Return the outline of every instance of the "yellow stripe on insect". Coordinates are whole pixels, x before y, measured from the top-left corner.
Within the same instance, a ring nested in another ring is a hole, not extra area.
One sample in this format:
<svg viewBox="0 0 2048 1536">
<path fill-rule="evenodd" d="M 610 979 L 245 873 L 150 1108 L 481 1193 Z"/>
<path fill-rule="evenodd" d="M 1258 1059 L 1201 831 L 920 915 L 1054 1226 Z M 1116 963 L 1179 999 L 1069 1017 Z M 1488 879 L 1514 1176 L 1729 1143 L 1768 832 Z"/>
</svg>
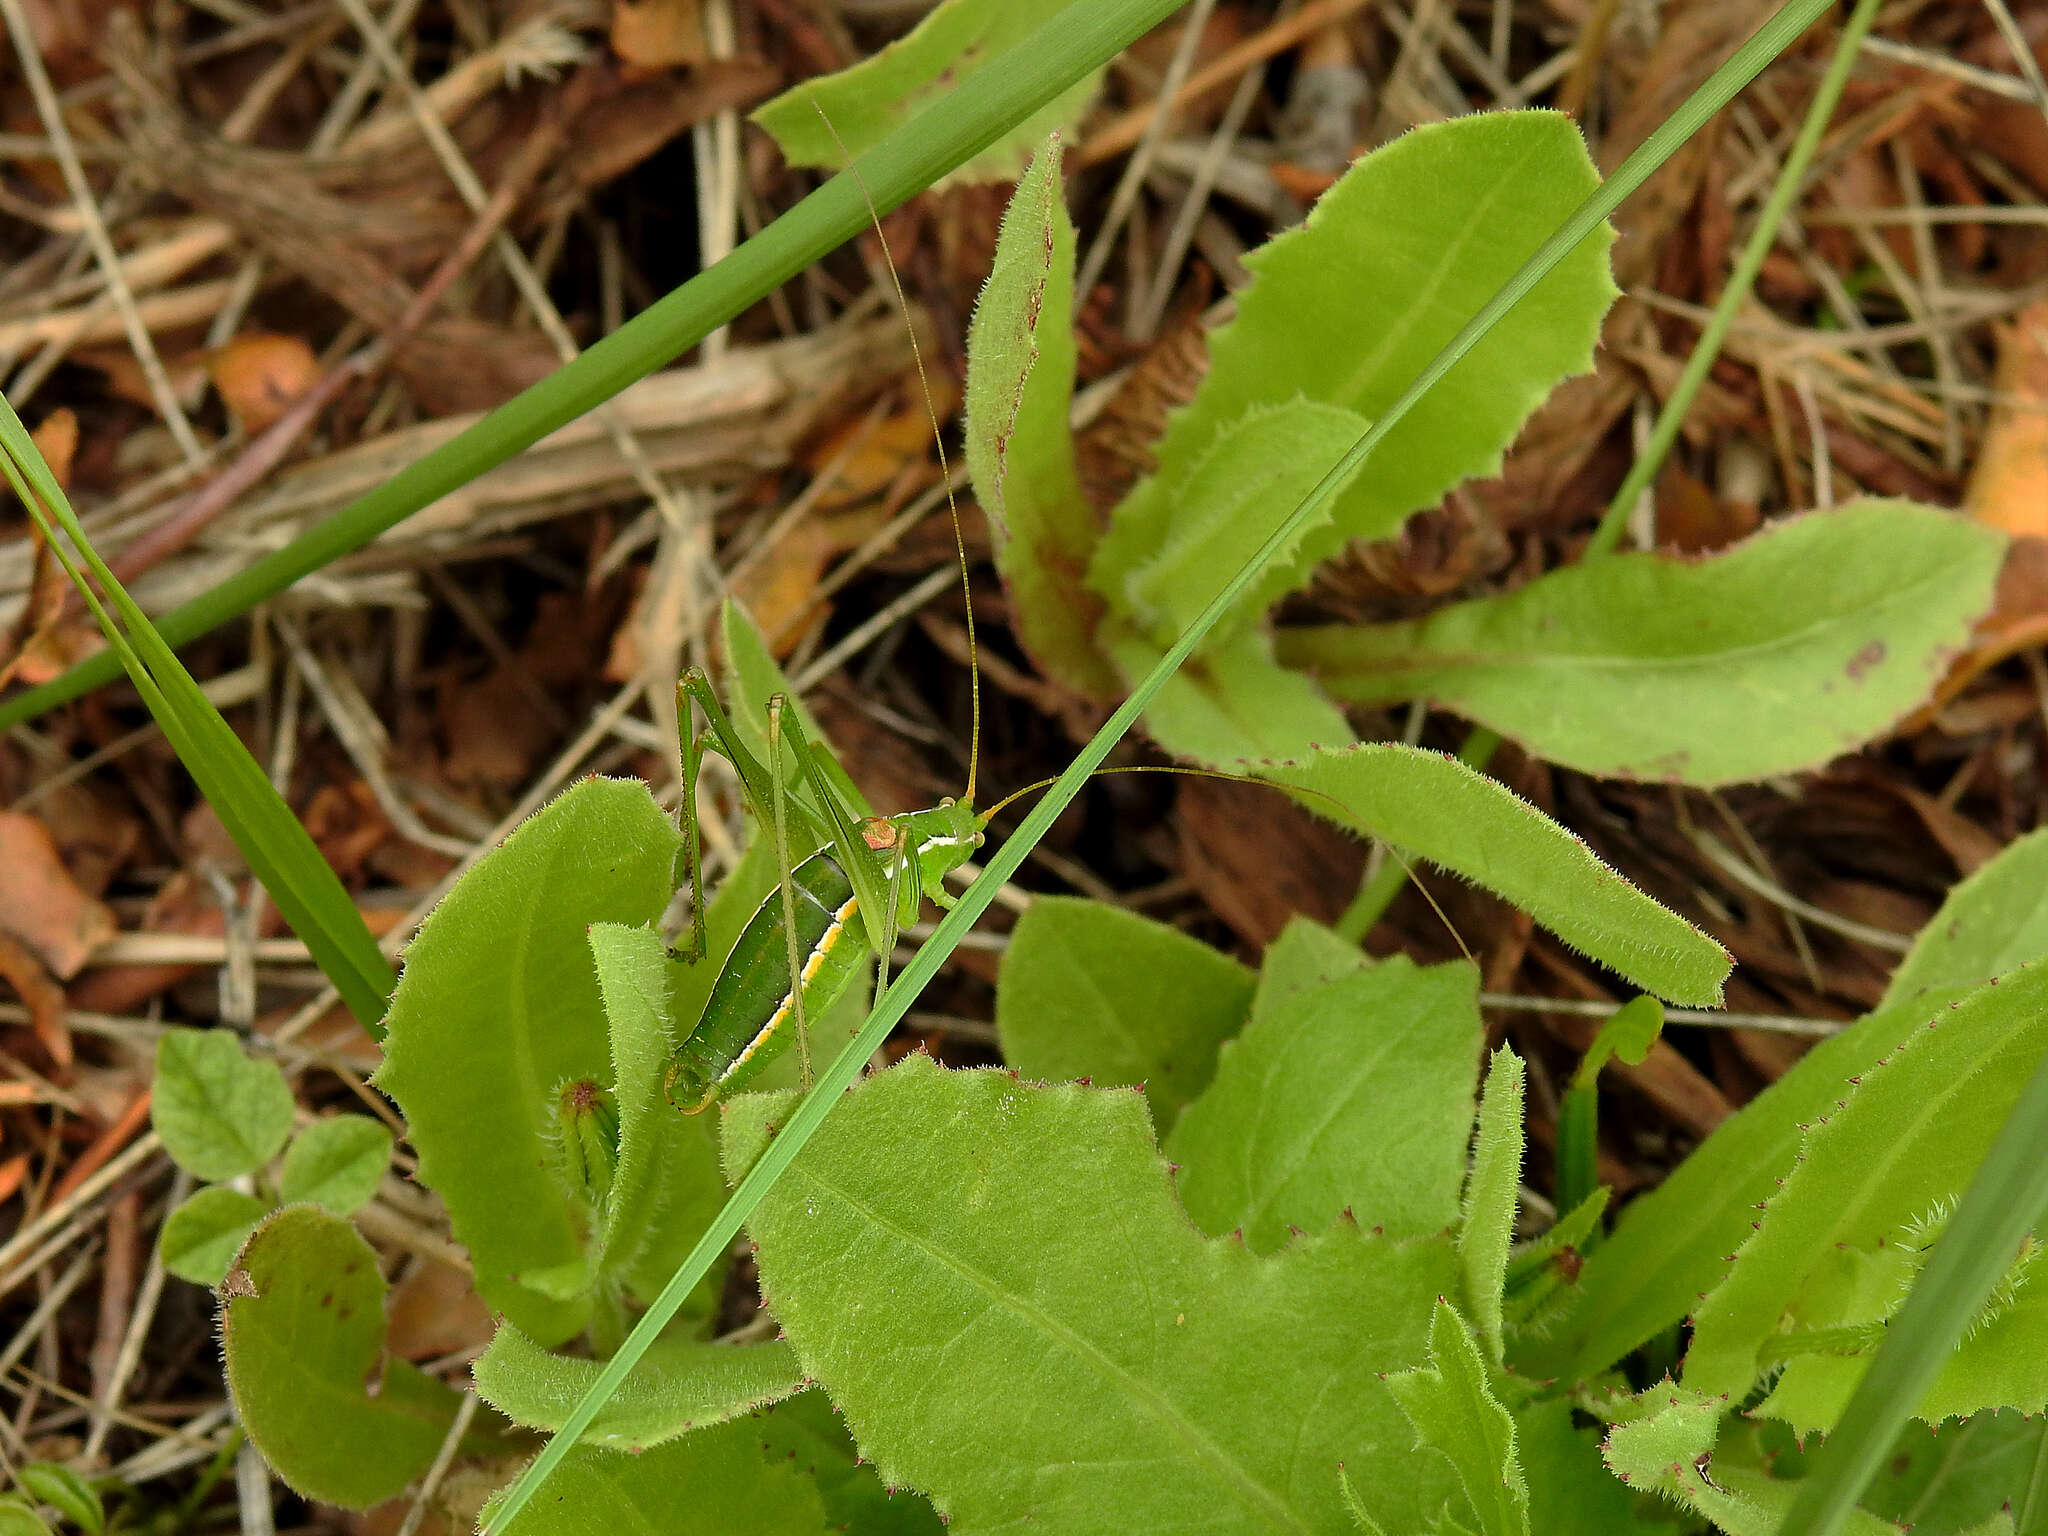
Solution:
<svg viewBox="0 0 2048 1536">
<path fill-rule="evenodd" d="M 858 896 L 848 898 L 833 915 L 833 920 L 814 947 L 801 972 L 800 986 L 808 986 L 858 909 Z M 719 1078 L 721 1082 L 730 1077 L 772 1039 L 793 1008 L 797 989 L 792 989 L 782 1000 L 769 1020 L 736 1056 Z"/>
</svg>

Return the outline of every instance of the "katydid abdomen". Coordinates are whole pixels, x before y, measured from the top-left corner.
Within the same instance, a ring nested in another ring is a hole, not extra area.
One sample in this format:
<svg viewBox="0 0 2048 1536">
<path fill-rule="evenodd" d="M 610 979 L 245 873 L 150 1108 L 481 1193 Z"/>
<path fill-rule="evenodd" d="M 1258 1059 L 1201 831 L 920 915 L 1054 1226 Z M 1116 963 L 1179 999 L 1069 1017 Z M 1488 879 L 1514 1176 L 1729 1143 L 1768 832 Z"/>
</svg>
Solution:
<svg viewBox="0 0 2048 1536">
<path fill-rule="evenodd" d="M 699 1113 L 725 1094 L 738 1090 L 791 1044 L 798 1024 L 791 978 L 783 892 L 772 889 L 741 932 L 719 974 L 697 1024 L 673 1054 L 664 1085 L 670 1102 L 686 1113 Z M 804 1016 L 815 1020 L 840 997 L 870 951 L 857 922 L 859 903 L 851 882 L 834 853 L 824 850 L 801 861 L 790 872 Z"/>
</svg>

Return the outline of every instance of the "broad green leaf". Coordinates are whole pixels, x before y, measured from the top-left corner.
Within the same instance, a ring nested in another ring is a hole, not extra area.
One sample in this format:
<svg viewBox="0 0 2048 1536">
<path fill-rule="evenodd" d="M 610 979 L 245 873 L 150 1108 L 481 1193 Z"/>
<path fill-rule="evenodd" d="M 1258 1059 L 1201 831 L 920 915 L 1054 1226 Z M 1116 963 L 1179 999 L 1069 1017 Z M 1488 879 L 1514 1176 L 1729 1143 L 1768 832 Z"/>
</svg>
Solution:
<svg viewBox="0 0 2048 1536">
<path fill-rule="evenodd" d="M 996 58 L 1067 7 L 1073 0 L 943 0 L 909 34 L 846 70 L 802 82 L 754 111 L 750 119 L 769 132 L 792 165 L 839 168 L 915 117 L 930 101 L 972 80 Z M 1002 136 L 938 184 L 948 181 L 1003 181 L 1016 179 L 1031 148 L 1055 130 L 1076 123 L 1096 92 L 1100 70 L 1089 74 L 1028 117 L 1013 123 Z"/>
<path fill-rule="evenodd" d="M 1126 581 L 1176 540 L 1182 516 L 1171 490 L 1252 407 L 1281 405 L 1299 397 L 1371 420 L 1382 415 L 1427 362 L 1599 183 L 1576 124 L 1553 112 L 1480 113 L 1413 130 L 1361 159 L 1321 198 L 1301 228 L 1281 234 L 1245 258 L 1254 280 L 1236 296 L 1236 317 L 1210 337 L 1210 367 L 1194 402 L 1173 417 L 1158 451 L 1159 471 L 1120 505 L 1091 572 L 1091 583 L 1120 611 L 1129 612 Z M 1493 473 L 1524 419 L 1564 376 L 1590 370 L 1602 318 L 1615 295 L 1606 256 L 1612 234 L 1602 225 L 1516 306 L 1390 431 L 1367 472 L 1338 499 L 1331 517 L 1303 540 L 1282 573 L 1260 579 L 1266 597 L 1300 584 L 1312 567 L 1351 539 L 1389 537 L 1410 513 L 1433 504 L 1462 479 Z"/>
<path fill-rule="evenodd" d="M 855 1536 L 944 1536 L 945 1527 L 927 1500 L 910 1490 L 886 1488 L 872 1466 L 861 1459 L 844 1423 L 824 1393 L 813 1389 L 781 1402 L 759 1420 L 770 1460 L 786 1460 L 815 1481 L 826 1509 L 828 1526 Z"/>
<path fill-rule="evenodd" d="M 15 1475 L 19 1485 L 39 1503 L 57 1509 L 64 1518 L 95 1536 L 106 1527 L 105 1510 L 98 1492 L 75 1471 L 55 1462 L 32 1462 L 21 1467 Z"/>
<path fill-rule="evenodd" d="M 1098 535 L 1097 519 L 1079 480 L 1075 446 L 1068 418 L 1077 362 L 1073 332 L 1074 232 L 1063 201 L 1060 143 L 1056 135 L 1040 145 L 1004 213 L 990 274 L 976 305 L 968 337 L 964 442 L 977 496 L 988 516 L 1017 636 L 1045 671 L 1080 692 L 1107 697 L 1119 691 L 1119 680 L 1092 640 L 1103 602 L 1082 581 Z"/>
<path fill-rule="evenodd" d="M 1935 916 L 1925 925 L 1893 975 L 1881 1006 L 1889 1008 L 1921 994 L 1972 987 L 2048 955 L 2048 902 L 2041 901 L 2041 892 L 2048 887 L 2048 830 L 2039 830 L 2015 840 L 1984 866 L 1954 887 Z"/>
<path fill-rule="evenodd" d="M 776 1342 L 739 1346 L 665 1337 L 651 1348 L 582 1437 L 584 1443 L 617 1451 L 638 1451 L 703 1427 L 733 1419 L 802 1390 L 805 1377 L 788 1345 Z M 600 1361 L 552 1354 L 506 1323 L 471 1368 L 480 1395 L 515 1423 L 550 1431 L 557 1430 L 600 1370 Z"/>
<path fill-rule="evenodd" d="M 1268 405 L 1254 405 L 1239 419 L 1220 426 L 1198 457 L 1164 488 L 1175 513 L 1161 546 L 1124 578 L 1121 606 L 1126 618 L 1163 649 L 1202 612 L 1227 580 L 1259 550 L 1274 529 L 1342 459 L 1371 423 L 1344 407 L 1299 397 Z M 1253 622 L 1297 580 L 1290 560 L 1303 543 L 1323 530 L 1324 521 L 1307 524 L 1213 630 L 1205 649 L 1218 648 Z"/>
<path fill-rule="evenodd" d="M 0 1536 L 52 1536 L 50 1528 L 37 1511 L 27 1500 L 13 1495 L 0 1495 Z"/>
<path fill-rule="evenodd" d="M 1315 751 L 1296 761 L 1252 764 L 1258 776 L 1303 791 L 1303 806 L 1471 880 L 1512 902 L 1570 945 L 1648 991 L 1678 1002 L 1717 1004 L 1732 961 L 1718 943 L 1647 896 L 1600 860 L 1582 840 L 1500 784 L 1446 755 L 1391 743 L 1374 743 L 1336 751 Z"/>
<path fill-rule="evenodd" d="M 381 1020 L 395 977 L 340 880 L 270 780 L 95 550 L 61 488 L 11 406 L 0 399 L 0 467 L 93 615 L 156 721 L 265 890 L 370 1035 L 381 1038 Z M 66 550 L 66 538 L 90 574 L 90 582 Z"/>
<path fill-rule="evenodd" d="M 1727 1463 L 1713 1456 L 1726 1400 L 1668 1385 L 1650 1388 L 1630 1410 L 1635 1416 L 1611 1427 L 1602 1452 L 1609 1467 L 1624 1483 L 1641 1492 L 1653 1493 L 1710 1520 L 1729 1536 L 1773 1536 L 1798 1486 Z M 1859 1509 L 1837 1529 L 1847 1536 L 1897 1536 L 1897 1527 Z"/>
<path fill-rule="evenodd" d="M 1291 918 L 1263 955 L 1250 1015 L 1253 1023 L 1267 1016 L 1299 993 L 1371 965 L 1371 958 L 1355 945 L 1313 920 L 1297 915 Z"/>
<path fill-rule="evenodd" d="M 2032 1515 L 2023 1531 L 2035 1536 L 2048 1525 L 2048 1506 L 2037 1482 L 2038 1468 L 2048 1463 L 2048 1419 L 2009 1411 L 1976 1415 L 1965 1422 L 1936 1430 L 1916 1421 L 1907 1427 L 1864 1495 L 1862 1503 L 1878 1515 L 1910 1527 L 1915 1536 L 1954 1536 L 1995 1517 L 2003 1504 Z"/>
<path fill-rule="evenodd" d="M 763 1453 L 761 1426 L 743 1420 L 707 1429 L 634 1454 L 577 1444 L 553 1475 L 544 1495 L 502 1527 L 503 1536 L 642 1536 L 820 1536 L 828 1528 L 815 1484 L 785 1462 L 771 1463 Z"/>
<path fill-rule="evenodd" d="M 402 1106 L 420 1162 L 419 1176 L 446 1202 L 455 1236 L 471 1251 L 479 1293 L 495 1308 L 544 1343 L 559 1342 L 584 1325 L 586 1304 L 556 1299 L 521 1282 L 522 1272 L 544 1272 L 583 1262 L 587 1237 L 582 1216 L 546 1167 L 545 1143 L 553 1090 L 574 1078 L 610 1079 L 609 1043 L 587 931 L 594 923 L 652 924 L 667 903 L 678 842 L 674 826 L 641 783 L 594 779 L 575 784 L 477 862 L 428 918 L 411 945 L 392 1009 L 386 1059 L 374 1080 Z"/>
<path fill-rule="evenodd" d="M 1526 1067 L 1512 1049 L 1504 1044 L 1493 1054 L 1485 1082 L 1465 1193 L 1458 1240 L 1465 1302 L 1495 1364 L 1502 1360 L 1504 1333 L 1503 1294 L 1517 1211 L 1524 1140 L 1523 1123 Z"/>
<path fill-rule="evenodd" d="M 2038 965 L 1985 985 L 1937 1015 L 1882 1061 L 1865 1071 L 1837 1108 L 1807 1131 L 1798 1161 L 1769 1201 L 1757 1230 L 1741 1247 L 1728 1274 L 1698 1309 L 1683 1379 L 1695 1390 L 1740 1395 L 1749 1389 L 1775 1336 L 1829 1323 L 1841 1301 L 1844 1267 L 1855 1255 L 1873 1253 L 1960 1195 L 2048 1045 L 2048 967 Z"/>
<path fill-rule="evenodd" d="M 1163 1148 L 1179 1169 L 1175 1184 L 1190 1218 L 1213 1237 L 1238 1229 L 1253 1253 L 1272 1253 L 1286 1245 L 1291 1231 L 1319 1232 L 1347 1210 L 1360 1225 L 1399 1238 L 1446 1231 L 1454 1225 L 1474 1106 L 1475 1068 L 1481 1045 L 1477 973 L 1463 962 L 1422 968 L 1400 955 L 1296 994 L 1222 1046 L 1213 1082 L 1180 1116 Z"/>
<path fill-rule="evenodd" d="M 1425 697 L 1520 742 L 1534 755 L 1592 774 L 1713 786 L 1811 768 L 1867 743 L 1924 700 L 1991 600 L 2006 541 L 2000 534 L 1964 517 L 1901 501 L 1864 501 L 1777 523 L 1726 552 L 1699 559 L 1641 552 L 1564 566 L 1511 593 L 1453 605 L 1416 621 L 1375 626 L 1327 626 L 1283 632 L 1276 643 L 1281 664 L 1308 672 L 1340 700 L 1362 704 Z"/>
<path fill-rule="evenodd" d="M 272 1208 L 267 1202 L 227 1187 L 210 1186 L 197 1191 L 166 1216 L 158 1241 L 166 1270 L 183 1279 L 211 1287 L 218 1286 L 251 1233 Z"/>
<path fill-rule="evenodd" d="M 363 1510 L 397 1494 L 431 1462 L 443 1441 L 460 1398 L 451 1389 L 384 1351 L 386 1288 L 373 1250 L 347 1221 L 315 1206 L 299 1205 L 279 1209 L 254 1232 L 222 1287 L 221 1330 L 227 1377 L 240 1421 L 274 1472 L 307 1498 Z"/>
<path fill-rule="evenodd" d="M 1292 757 L 1308 745 L 1342 745 L 1355 738 L 1343 714 L 1307 676 L 1280 668 L 1272 658 L 1272 637 L 1258 629 L 1244 629 L 1212 649 L 1191 657 L 1160 689 L 1144 719 L 1145 730 L 1160 747 L 1173 756 L 1236 772 L 1255 760 Z M 1148 670 L 1162 658 L 1164 649 L 1139 636 L 1111 636 L 1105 642 L 1120 670 L 1128 676 Z"/>
<path fill-rule="evenodd" d="M 221 1183 L 256 1172 L 280 1151 L 291 1130 L 294 1106 L 290 1089 L 275 1062 L 250 1058 L 232 1031 L 175 1028 L 164 1033 L 158 1044 L 151 1108 L 152 1123 L 175 1163 L 199 1179 Z"/>
<path fill-rule="evenodd" d="M 284 1158 L 279 1190 L 284 1203 L 315 1202 L 338 1215 L 349 1215 L 372 1198 L 389 1165 L 392 1148 L 390 1133 L 382 1124 L 363 1115 L 340 1115 L 313 1122 L 294 1139 Z"/>
<path fill-rule="evenodd" d="M 1250 1004 L 1254 978 L 1246 968 L 1211 947 L 1154 920 L 1099 902 L 1077 898 L 1038 898 L 1017 922 L 998 973 L 996 1022 L 1004 1058 L 1017 1072 L 1049 1082 L 1083 1078 L 1102 1087 L 1142 1085 L 1162 1136 L 1187 1104 L 1206 1089 L 1215 1073 L 1218 1046 L 1242 1026 Z"/>
<path fill-rule="evenodd" d="M 1428 1364 L 1390 1375 L 1386 1384 L 1414 1429 L 1418 1444 L 1440 1451 L 1454 1466 L 1481 1536 L 1528 1536 L 1530 1524 L 1529 1495 L 1517 1450 L 1515 1420 L 1492 1392 L 1484 1359 L 1457 1310 L 1440 1296 L 1431 1317 Z"/>
<path fill-rule="evenodd" d="M 1411 1435 L 1381 1376 L 1422 1358 L 1432 1298 L 1455 1284 L 1455 1255 L 1442 1236 L 1399 1243 L 1344 1225 L 1263 1259 L 1235 1241 L 1203 1239 L 1179 1212 L 1146 1115 L 1132 1093 L 1028 1086 L 1000 1072 L 948 1072 L 917 1056 L 853 1089 L 762 1202 L 752 1221 L 764 1291 L 807 1370 L 825 1386 L 886 1481 L 922 1489 L 961 1530 L 1027 1525 L 1072 1536 L 1141 1530 L 1217 1532 L 1329 1529 L 1342 1521 L 1337 1469 L 1344 1463 L 1374 1509 L 1403 1530 L 1439 1509 L 1455 1488 L 1448 1466 L 1410 1453 Z M 748 1165 L 787 1105 L 754 1095 L 726 1114 L 727 1164 Z"/>
<path fill-rule="evenodd" d="M 640 1289 L 659 1288 L 681 1256 L 676 1245 L 700 1231 L 726 1194 L 709 1116 L 682 1116 L 668 1105 L 662 1084 L 672 1047 L 668 1020 L 693 1022 L 702 1004 L 672 1014 L 674 984 L 696 985 L 712 960 L 688 968 L 671 959 L 660 936 L 649 928 L 593 924 L 589 942 L 607 1022 L 612 1070 L 608 1078 L 618 1108 L 619 1134 L 616 1170 L 600 1233 L 600 1273 L 618 1277 L 642 1275 Z"/>
</svg>

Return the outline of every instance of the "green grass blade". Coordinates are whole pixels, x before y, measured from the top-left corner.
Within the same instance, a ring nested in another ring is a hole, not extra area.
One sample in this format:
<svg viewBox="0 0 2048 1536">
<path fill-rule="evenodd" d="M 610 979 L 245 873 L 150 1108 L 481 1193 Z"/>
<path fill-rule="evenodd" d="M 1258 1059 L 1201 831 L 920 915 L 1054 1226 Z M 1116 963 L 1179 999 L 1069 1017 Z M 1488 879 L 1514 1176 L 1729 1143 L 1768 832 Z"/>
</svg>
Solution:
<svg viewBox="0 0 2048 1536">
<path fill-rule="evenodd" d="M 283 916 L 364 1027 L 381 1040 L 383 1014 L 396 978 L 339 879 L 254 759 L 93 549 L 67 500 L 12 407 L 0 399 L 0 464 L 110 641 L 108 655 L 129 673 L 155 719 Z M 64 538 L 69 539 L 120 617 L 118 621 L 65 551 Z M 45 509 L 63 531 L 50 527 Z"/>
<path fill-rule="evenodd" d="M 896 132 L 725 258 L 531 388 L 292 542 L 157 621 L 157 630 L 170 645 L 182 645 L 363 545 L 676 357 L 870 224 L 869 195 L 879 213 L 890 210 L 965 161 L 1179 8 L 1183 0 L 1092 0 L 1062 12 L 1015 49 Z M 117 659 L 103 653 L 0 705 L 0 731 L 108 681 L 119 670 Z"/>
<path fill-rule="evenodd" d="M 1926 1266 L 1896 1317 L 1837 1425 L 1819 1451 L 1781 1530 L 1781 1536 L 1828 1536 L 1854 1505 L 1936 1378 L 1976 1312 L 2009 1267 L 2021 1241 L 2048 1206 L 2048 1060 L 2043 1060 L 1996 1138 Z"/>
<path fill-rule="evenodd" d="M 1615 171 L 1445 348 L 1199 615 L 1035 805 L 886 993 L 856 1036 L 827 1068 L 738 1186 L 710 1227 L 564 1425 L 499 1504 L 486 1531 L 499 1532 L 536 1491 L 743 1224 L 974 923 L 1169 678 L 1251 583 L 1276 551 L 1285 547 L 1418 401 L 1495 323 L 1711 117 L 1826 9 L 1828 0 L 1790 0 Z"/>
</svg>

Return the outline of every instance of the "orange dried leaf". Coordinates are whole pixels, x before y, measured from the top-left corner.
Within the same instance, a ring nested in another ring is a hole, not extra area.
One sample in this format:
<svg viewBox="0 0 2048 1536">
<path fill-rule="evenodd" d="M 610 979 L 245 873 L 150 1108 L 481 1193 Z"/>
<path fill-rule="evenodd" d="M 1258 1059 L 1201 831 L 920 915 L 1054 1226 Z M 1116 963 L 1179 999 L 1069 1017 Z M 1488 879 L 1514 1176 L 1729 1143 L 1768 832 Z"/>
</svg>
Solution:
<svg viewBox="0 0 2048 1536">
<path fill-rule="evenodd" d="M 69 1070 L 74 1058 L 72 1044 L 65 1021 L 65 994 L 28 946 L 10 934 L 0 933 L 0 978 L 12 987 L 28 1011 L 32 1030 L 61 1073 Z"/>
<path fill-rule="evenodd" d="M 246 434 L 255 435 L 271 426 L 317 383 L 321 368 L 311 346 L 297 336 L 249 331 L 235 337 L 213 355 L 209 365 L 210 378 L 231 415 Z"/>
<path fill-rule="evenodd" d="M 700 64 L 710 57 L 697 0 L 617 0 L 613 9 L 609 40 L 613 51 L 623 63 L 645 71 Z"/>
<path fill-rule="evenodd" d="M 92 952 L 117 932 L 113 911 L 81 890 L 65 868 L 50 832 L 35 817 L 12 811 L 0 811 L 0 870 L 7 872 L 0 882 L 0 928 L 23 941 L 56 976 L 68 980 L 81 969 Z"/>
<path fill-rule="evenodd" d="M 2038 301 L 2019 312 L 2012 324 L 1998 327 L 1998 359 L 1994 382 L 1997 400 L 1965 498 L 1965 509 L 1976 519 L 2015 535 L 2048 535 L 2048 301 Z"/>
</svg>

